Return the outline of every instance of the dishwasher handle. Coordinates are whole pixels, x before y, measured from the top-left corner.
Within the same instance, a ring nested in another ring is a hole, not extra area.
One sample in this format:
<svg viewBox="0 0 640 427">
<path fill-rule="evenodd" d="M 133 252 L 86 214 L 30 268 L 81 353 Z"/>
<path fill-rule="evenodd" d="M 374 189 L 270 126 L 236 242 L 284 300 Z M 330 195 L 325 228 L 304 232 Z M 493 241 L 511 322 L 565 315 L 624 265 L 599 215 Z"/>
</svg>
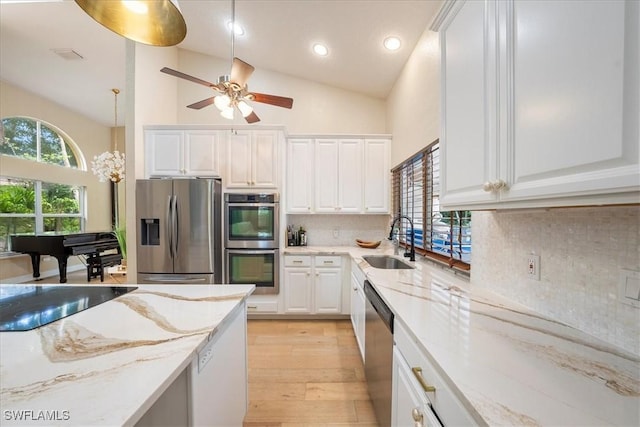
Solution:
<svg viewBox="0 0 640 427">
<path fill-rule="evenodd" d="M 368 280 L 364 280 L 364 292 L 367 299 L 391 333 L 393 334 L 393 330 L 394 314 Z"/>
</svg>

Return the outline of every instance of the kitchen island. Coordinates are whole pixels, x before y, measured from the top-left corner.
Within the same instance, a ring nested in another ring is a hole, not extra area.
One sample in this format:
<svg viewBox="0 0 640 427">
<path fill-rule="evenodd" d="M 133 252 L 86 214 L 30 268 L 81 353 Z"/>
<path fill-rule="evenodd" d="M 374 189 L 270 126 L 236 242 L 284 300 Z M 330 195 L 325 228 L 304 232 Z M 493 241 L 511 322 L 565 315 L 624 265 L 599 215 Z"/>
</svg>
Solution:
<svg viewBox="0 0 640 427">
<path fill-rule="evenodd" d="M 179 416 L 193 418 L 194 404 L 201 406 L 197 378 L 199 352 L 209 350 L 221 336 L 228 335 L 232 322 L 241 336 L 233 338 L 246 350 L 246 299 L 254 289 L 254 285 L 191 285 L 151 286 L 145 285 L 127 294 L 31 331 L 0 333 L 0 425 L 50 425 L 73 426 L 104 425 L 113 426 L 143 424 L 153 424 L 155 410 L 161 414 L 167 401 L 177 401 Z M 235 357 L 245 369 L 237 374 L 246 399 L 246 352 L 244 359 L 239 354 Z M 214 351 L 208 366 L 214 365 L 220 355 Z M 173 397 L 157 405 L 170 391 Z"/>
<path fill-rule="evenodd" d="M 389 270 L 374 268 L 363 259 L 363 255 L 393 255 L 393 246 L 384 244 L 378 249 L 363 249 L 356 247 L 289 247 L 284 250 L 284 254 L 349 255 L 394 313 L 396 324 L 408 331 L 411 339 L 434 367 L 435 372 L 426 376 L 438 375 L 477 425 L 540 426 L 599 426 L 603 425 L 640 426 L 640 357 L 606 343 L 567 325 L 545 317 L 517 303 L 490 292 L 429 262 L 419 261 L 411 264 L 416 268 L 407 270 Z M 437 408 L 441 391 L 428 394 Z M 456 425 L 443 418 L 444 425 Z"/>
</svg>

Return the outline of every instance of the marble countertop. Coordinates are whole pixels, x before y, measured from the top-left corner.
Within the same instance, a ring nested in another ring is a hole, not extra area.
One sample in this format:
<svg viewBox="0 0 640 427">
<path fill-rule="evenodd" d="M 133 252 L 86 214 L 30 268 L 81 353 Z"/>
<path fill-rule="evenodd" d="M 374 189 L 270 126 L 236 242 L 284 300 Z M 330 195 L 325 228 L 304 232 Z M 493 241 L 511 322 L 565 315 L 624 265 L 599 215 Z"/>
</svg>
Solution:
<svg viewBox="0 0 640 427">
<path fill-rule="evenodd" d="M 376 250 L 353 247 L 288 247 L 282 250 L 286 254 L 335 254 L 351 256 L 396 315 L 396 319 L 408 327 L 422 349 L 436 364 L 441 374 L 474 418 L 488 425 L 569 426 L 605 425 L 640 426 L 640 357 L 617 348 L 571 327 L 544 317 L 522 306 L 476 286 L 471 286 L 469 282 L 427 262 L 416 261 L 414 270 L 382 270 L 371 267 L 361 257 L 367 254 L 393 254 L 393 247 L 384 244 Z"/>
<path fill-rule="evenodd" d="M 135 291 L 32 331 L 0 333 L 0 425 L 60 425 L 67 426 L 110 425 L 132 425 L 151 407 L 154 402 L 190 363 L 192 359 L 220 327 L 228 316 L 242 304 L 254 289 L 254 285 L 141 285 Z M 32 419 L 20 421 L 15 419 L 19 414 Z M 54 421 L 33 418 L 45 416 L 53 417 Z"/>
</svg>

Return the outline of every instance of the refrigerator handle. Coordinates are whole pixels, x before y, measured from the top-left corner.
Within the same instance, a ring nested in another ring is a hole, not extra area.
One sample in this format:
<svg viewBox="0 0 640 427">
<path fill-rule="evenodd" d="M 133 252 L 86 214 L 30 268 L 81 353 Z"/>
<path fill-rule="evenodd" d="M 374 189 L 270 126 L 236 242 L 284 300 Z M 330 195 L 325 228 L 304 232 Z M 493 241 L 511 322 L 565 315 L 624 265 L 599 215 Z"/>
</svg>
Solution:
<svg viewBox="0 0 640 427">
<path fill-rule="evenodd" d="M 168 205 L 166 223 L 166 228 L 168 245 L 170 258 L 174 259 L 173 242 L 173 202 L 172 204 L 173 197 L 171 194 L 168 198 Z"/>
<path fill-rule="evenodd" d="M 175 195 L 173 196 L 174 202 L 174 232 L 173 236 L 174 242 L 174 255 L 177 257 L 179 245 L 179 216 L 177 196 Z"/>
</svg>

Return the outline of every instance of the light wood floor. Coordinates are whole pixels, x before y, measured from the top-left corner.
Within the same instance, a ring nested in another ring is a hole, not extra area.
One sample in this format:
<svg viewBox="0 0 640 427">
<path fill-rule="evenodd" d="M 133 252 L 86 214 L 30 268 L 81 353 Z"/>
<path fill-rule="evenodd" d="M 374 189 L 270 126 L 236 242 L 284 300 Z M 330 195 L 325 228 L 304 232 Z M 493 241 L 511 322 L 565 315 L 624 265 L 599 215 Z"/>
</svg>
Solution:
<svg viewBox="0 0 640 427">
<path fill-rule="evenodd" d="M 249 396 L 249 408 L 243 427 L 325 427 L 342 426 L 377 427 L 364 376 L 364 370 L 351 325 L 350 320 L 249 320 L 248 325 Z"/>
<path fill-rule="evenodd" d="M 105 273 L 104 282 L 101 282 L 99 277 L 92 278 L 90 282 L 87 281 L 87 273 L 86 269 L 79 270 L 67 273 L 67 284 L 86 284 L 84 285 L 92 284 L 111 284 L 115 285 L 122 284 L 126 284 L 130 283 L 127 275 L 117 274 L 110 275 L 112 274 Z M 58 275 L 42 278 L 39 280 L 32 280 L 26 283 L 39 285 L 50 284 L 60 284 Z"/>
</svg>

